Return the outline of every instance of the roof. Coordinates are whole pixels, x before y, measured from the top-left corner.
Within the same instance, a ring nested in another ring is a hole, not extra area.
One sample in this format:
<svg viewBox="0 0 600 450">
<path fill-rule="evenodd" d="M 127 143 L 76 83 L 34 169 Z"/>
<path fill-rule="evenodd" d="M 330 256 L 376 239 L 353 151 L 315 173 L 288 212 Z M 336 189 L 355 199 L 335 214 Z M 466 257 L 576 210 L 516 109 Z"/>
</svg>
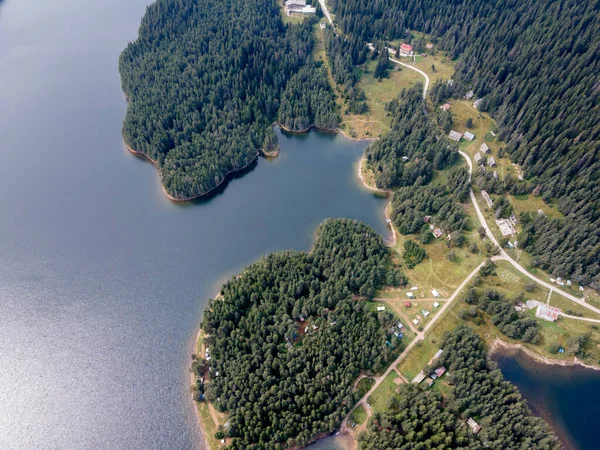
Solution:
<svg viewBox="0 0 600 450">
<path fill-rule="evenodd" d="M 482 143 L 480 147 L 480 150 L 484 152 L 485 153 L 489 151 L 489 148 L 487 144 L 486 143 Z"/>
<path fill-rule="evenodd" d="M 446 103 L 442 105 L 441 104 L 440 108 L 446 111 L 450 109 L 451 107 L 452 106 L 448 103 Z"/>
<path fill-rule="evenodd" d="M 438 291 L 435 289 L 434 288 L 431 292 L 434 297 L 438 297 L 440 295 L 439 291 Z"/>
<path fill-rule="evenodd" d="M 443 366 L 441 366 L 436 369 L 435 369 L 434 373 L 438 376 L 436 377 L 441 377 L 446 372 L 446 368 Z"/>
<path fill-rule="evenodd" d="M 296 5 L 301 6 L 305 6 L 306 4 L 306 0 L 287 0 L 285 3 L 286 6 Z"/>
<path fill-rule="evenodd" d="M 482 156 L 478 151 L 474 156 L 474 160 L 477 162 L 479 162 L 481 160 Z"/>
<path fill-rule="evenodd" d="M 443 353 L 443 349 L 439 349 L 436 353 L 432 359 L 435 360 L 439 359 L 439 358 L 442 354 Z"/>
<path fill-rule="evenodd" d="M 493 157 L 489 157 L 487 161 L 488 165 L 491 166 L 495 165 L 496 163 L 494 158 Z"/>
<path fill-rule="evenodd" d="M 400 50 L 403 51 L 412 51 L 413 49 L 413 47 L 411 45 L 404 43 L 402 45 L 401 43 Z"/>
<path fill-rule="evenodd" d="M 468 425 L 475 434 L 476 434 L 481 430 L 481 426 L 472 418 L 469 418 L 467 422 Z"/>
<path fill-rule="evenodd" d="M 412 381 L 412 383 L 420 384 L 426 377 L 425 373 L 422 371 L 418 373 Z"/>
<path fill-rule="evenodd" d="M 411 302 L 410 301 L 406 301 L 405 303 L 405 307 L 409 307 L 411 306 Z"/>
<path fill-rule="evenodd" d="M 462 135 L 463 134 L 459 132 L 454 130 L 451 130 L 449 134 L 449 138 L 453 140 L 458 141 L 461 139 Z"/>
<path fill-rule="evenodd" d="M 378 306 L 377 309 L 377 311 L 385 311 L 385 307 L 383 306 Z"/>
<path fill-rule="evenodd" d="M 472 140 L 476 137 L 475 136 L 473 133 L 466 131 L 463 136 L 468 140 Z"/>
<path fill-rule="evenodd" d="M 426 48 L 430 49 L 434 47 L 435 46 L 431 43 L 427 43 L 426 46 Z"/>
</svg>

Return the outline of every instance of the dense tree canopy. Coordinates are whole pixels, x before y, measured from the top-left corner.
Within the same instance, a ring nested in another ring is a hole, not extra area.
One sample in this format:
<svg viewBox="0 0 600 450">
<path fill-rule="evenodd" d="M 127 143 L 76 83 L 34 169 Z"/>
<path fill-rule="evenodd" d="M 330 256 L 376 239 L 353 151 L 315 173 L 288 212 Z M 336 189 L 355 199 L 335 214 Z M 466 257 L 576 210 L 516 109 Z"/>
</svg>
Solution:
<svg viewBox="0 0 600 450">
<path fill-rule="evenodd" d="M 543 259 L 561 261 L 561 268 L 547 267 L 564 275 L 570 272 L 578 281 L 600 283 L 600 253 L 597 248 L 600 238 L 600 79 L 600 9 L 598 1 L 514 0 L 391 0 L 387 1 L 355 0 L 331 0 L 336 20 L 344 32 L 353 37 L 347 41 L 362 49 L 366 42 L 378 39 L 401 39 L 420 43 L 408 31 L 412 29 L 430 34 L 441 49 L 457 60 L 453 87 L 441 83 L 432 87 L 434 102 L 439 103 L 449 96 L 459 97 L 472 88 L 476 96 L 483 99 L 479 109 L 492 113 L 500 128 L 500 138 L 507 142 L 506 151 L 512 159 L 523 167 L 528 183 L 508 183 L 507 188 L 514 193 L 524 188 L 535 189 L 547 200 L 558 199 L 558 207 L 566 217 L 560 225 L 561 235 L 577 252 L 565 252 L 562 244 L 539 245 L 539 255 L 544 246 Z M 348 55 L 359 54 L 350 48 Z"/>
<path fill-rule="evenodd" d="M 388 252 L 380 236 L 364 224 L 349 220 L 328 220 L 318 228 L 315 247 L 311 253 L 288 252 L 271 255 L 250 266 L 242 274 L 223 285 L 221 297 L 211 302 L 205 313 L 202 327 L 207 336 L 205 343 L 210 350 L 209 373 L 211 380 L 205 387 L 207 397 L 218 409 L 229 412 L 227 433 L 234 437 L 232 448 L 279 448 L 305 444 L 320 433 L 333 431 L 355 400 L 352 384 L 360 372 L 379 368 L 390 356 L 398 341 L 389 337 L 392 315 L 367 310 L 363 301 L 356 300 L 356 296 L 371 296 L 378 285 L 384 283 L 388 274 L 385 265 Z"/>
<path fill-rule="evenodd" d="M 467 228 L 467 218 L 463 208 L 455 196 L 450 193 L 444 185 L 428 185 L 426 186 L 415 186 L 403 187 L 394 192 L 391 205 L 392 209 L 391 217 L 398 230 L 402 234 L 414 234 L 424 229 L 429 230 L 430 224 L 443 230 L 447 233 L 454 231 L 461 231 Z"/>
<path fill-rule="evenodd" d="M 487 361 L 483 341 L 468 327 L 460 326 L 445 338 L 441 346 L 443 353 L 438 363 L 448 369 L 447 375 L 435 383 L 448 383 L 451 387 L 445 400 L 439 393 L 414 386 L 401 386 L 398 396 L 389 401 L 390 412 L 374 415 L 370 423 L 369 431 L 358 438 L 362 450 L 399 449 L 444 449 L 448 448 L 481 449 L 485 448 L 515 450 L 526 449 L 558 449 L 562 446 L 548 425 L 540 418 L 533 416 L 526 403 L 516 388 L 504 379 L 500 371 L 492 369 Z M 472 433 L 465 422 L 472 417 L 482 428 L 478 434 Z"/>
<path fill-rule="evenodd" d="M 449 164 L 457 160 L 456 146 L 450 143 L 442 134 L 422 98 L 423 87 L 420 83 L 408 89 L 401 92 L 398 98 L 387 104 L 385 109 L 393 115 L 392 129 L 368 147 L 366 151 L 367 162 L 373 170 L 375 174 L 377 186 L 381 188 L 393 188 L 402 186 L 423 185 L 431 180 L 434 169 L 439 170 L 444 168 Z"/>
<path fill-rule="evenodd" d="M 148 7 L 139 30 L 139 37 L 126 48 L 119 59 L 123 90 L 130 102 L 122 131 L 127 145 L 151 158 L 161 171 L 162 182 L 169 195 L 182 199 L 201 195 L 213 189 L 224 180 L 227 173 L 240 169 L 254 160 L 264 145 L 271 145 L 276 141 L 270 124 L 277 118 L 280 96 L 288 81 L 308 59 L 312 48 L 312 21 L 306 21 L 303 25 L 286 27 L 281 20 L 280 9 L 274 0 L 231 1 L 157 0 Z"/>
<path fill-rule="evenodd" d="M 326 129 L 335 129 L 339 122 L 339 115 L 336 110 L 335 97 L 329 84 L 326 69 L 314 63 L 309 62 L 291 77 L 282 95 L 279 111 L 279 123 L 289 130 L 298 131 L 306 130 L 311 125 Z"/>
</svg>

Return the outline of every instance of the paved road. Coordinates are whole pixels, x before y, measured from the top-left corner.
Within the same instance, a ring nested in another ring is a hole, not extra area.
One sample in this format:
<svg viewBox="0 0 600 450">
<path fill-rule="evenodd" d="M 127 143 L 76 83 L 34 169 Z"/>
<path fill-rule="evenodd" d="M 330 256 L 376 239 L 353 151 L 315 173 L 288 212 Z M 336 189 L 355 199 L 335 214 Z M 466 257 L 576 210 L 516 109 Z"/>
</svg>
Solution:
<svg viewBox="0 0 600 450">
<path fill-rule="evenodd" d="M 389 56 L 389 60 L 395 63 L 408 68 L 415 71 L 419 73 L 425 78 L 425 82 L 423 90 L 423 98 L 425 99 L 429 87 L 430 81 L 430 80 L 427 74 L 421 70 L 413 66 L 399 61 Z"/>
<path fill-rule="evenodd" d="M 470 189 L 470 197 L 476 211 L 478 219 L 485 230 L 488 237 L 500 250 L 500 256 L 507 261 L 520 272 L 539 284 L 558 293 L 568 299 L 590 310 L 600 314 L 600 309 L 594 307 L 590 305 L 583 300 L 572 295 L 560 289 L 553 285 L 538 278 L 529 272 L 508 255 L 505 250 L 501 247 L 489 228 L 485 219 L 476 200 L 475 195 L 472 189 Z M 471 179 L 473 165 L 469 156 L 461 150 L 458 150 L 462 157 L 466 160 L 469 167 L 469 179 Z"/>
<path fill-rule="evenodd" d="M 330 14 L 327 7 L 325 0 L 319 0 L 320 5 L 323 12 L 326 17 L 333 28 L 333 22 Z"/>
</svg>

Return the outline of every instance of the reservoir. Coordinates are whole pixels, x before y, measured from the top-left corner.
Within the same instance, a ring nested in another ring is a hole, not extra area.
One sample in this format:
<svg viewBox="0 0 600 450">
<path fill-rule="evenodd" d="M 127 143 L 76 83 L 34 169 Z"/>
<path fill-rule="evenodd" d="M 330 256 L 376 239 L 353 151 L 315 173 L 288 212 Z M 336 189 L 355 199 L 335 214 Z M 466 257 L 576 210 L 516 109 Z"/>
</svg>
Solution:
<svg viewBox="0 0 600 450">
<path fill-rule="evenodd" d="M 356 164 L 367 144 L 321 132 L 288 136 L 279 133 L 281 156 L 271 160 L 260 159 L 254 168 L 209 199 L 186 204 L 171 203 L 162 193 L 155 168 L 126 151 L 120 134 L 126 108 L 117 69 L 119 53 L 136 34 L 147 0 L 84 2 L 77 0 L 2 0 L 0 4 L 0 248 L 0 449 L 191 449 L 204 447 L 190 395 L 188 366 L 203 307 L 223 281 L 263 254 L 284 249 L 310 250 L 316 226 L 327 217 L 359 218 L 387 237 L 383 216 L 384 200 L 361 188 L 356 176 Z"/>
<path fill-rule="evenodd" d="M 594 427 L 600 420 L 600 372 L 580 367 L 549 365 L 537 362 L 522 352 L 516 352 L 502 350 L 502 353 L 496 354 L 494 358 L 506 379 L 516 385 L 527 400 L 534 413 L 542 417 L 551 424 L 568 448 L 572 450 L 592 450 L 598 448 L 598 430 Z"/>
</svg>

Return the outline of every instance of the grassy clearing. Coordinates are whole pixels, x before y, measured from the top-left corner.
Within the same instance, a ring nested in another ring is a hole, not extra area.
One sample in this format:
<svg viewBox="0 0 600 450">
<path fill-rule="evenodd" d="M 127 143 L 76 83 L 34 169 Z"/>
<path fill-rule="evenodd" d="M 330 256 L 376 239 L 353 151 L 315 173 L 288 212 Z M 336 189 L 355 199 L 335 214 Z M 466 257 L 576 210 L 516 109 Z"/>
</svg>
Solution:
<svg viewBox="0 0 600 450">
<path fill-rule="evenodd" d="M 457 315 L 455 304 L 449 310 L 445 312 L 445 316 L 440 320 L 436 324 L 427 335 L 424 341 L 418 343 L 403 361 L 398 365 L 397 369 L 410 381 L 416 376 L 431 359 L 440 348 L 440 343 L 445 333 L 449 332 L 462 322 Z"/>
<path fill-rule="evenodd" d="M 431 289 L 439 290 L 443 298 L 448 298 L 462 282 L 484 259 L 484 254 L 472 254 L 468 249 L 471 242 L 476 242 L 482 251 L 484 247 L 475 230 L 466 233 L 467 243 L 461 247 L 448 248 L 445 237 L 438 239 L 426 245 L 422 245 L 428 255 L 426 259 L 412 269 L 402 268 L 409 280 L 410 286 L 416 286 L 420 288 L 414 293 L 419 298 L 432 298 Z M 416 237 L 411 235 L 399 235 L 395 249 L 399 256 L 404 252 L 404 241 Z M 456 261 L 449 261 L 446 257 L 450 251 L 454 251 L 457 257 Z M 472 208 L 471 204 L 466 208 Z M 396 259 L 400 262 L 401 258 Z"/>
<path fill-rule="evenodd" d="M 394 381 L 394 379 L 398 378 L 398 374 L 392 370 L 368 399 L 368 403 L 372 410 L 380 412 L 386 411 L 388 408 L 388 401 L 395 393 L 395 389 L 399 386 Z"/>
<path fill-rule="evenodd" d="M 359 405 L 354 411 L 350 417 L 349 420 L 350 423 L 356 423 L 357 425 L 361 425 L 366 422 L 367 418 L 368 417 L 367 412 L 362 405 Z"/>
<path fill-rule="evenodd" d="M 453 62 L 442 53 L 437 51 L 434 55 L 428 55 L 424 57 L 416 57 L 416 62 L 411 65 L 413 65 L 427 74 L 430 80 L 430 86 L 434 84 L 438 80 L 447 80 L 452 79 L 455 71 Z M 403 59 L 402 62 L 406 62 Z"/>
<path fill-rule="evenodd" d="M 397 96 L 403 88 L 409 87 L 418 81 L 421 77 L 418 73 L 407 69 L 401 69 L 395 64 L 388 77 L 379 81 L 373 75 L 377 61 L 369 61 L 360 67 L 361 75 L 357 87 L 364 90 L 368 109 L 366 113 L 358 115 L 344 114 L 342 118 L 342 129 L 354 137 L 379 137 L 390 129 L 392 117 L 384 109 L 386 104 Z"/>
<path fill-rule="evenodd" d="M 553 205 L 549 205 L 543 201 L 541 197 L 537 197 L 530 194 L 524 194 L 519 196 L 507 195 L 507 197 L 511 203 L 518 217 L 521 212 L 531 211 L 536 213 L 540 208 L 548 218 L 562 218 L 565 216 Z"/>
<path fill-rule="evenodd" d="M 561 295 L 555 292 L 553 292 L 550 298 L 550 305 L 554 306 L 560 309 L 567 314 L 572 315 L 580 315 L 584 317 L 595 319 L 600 319 L 600 315 L 578 304 L 567 299 Z M 569 318 L 564 320 L 569 321 Z"/>
</svg>

